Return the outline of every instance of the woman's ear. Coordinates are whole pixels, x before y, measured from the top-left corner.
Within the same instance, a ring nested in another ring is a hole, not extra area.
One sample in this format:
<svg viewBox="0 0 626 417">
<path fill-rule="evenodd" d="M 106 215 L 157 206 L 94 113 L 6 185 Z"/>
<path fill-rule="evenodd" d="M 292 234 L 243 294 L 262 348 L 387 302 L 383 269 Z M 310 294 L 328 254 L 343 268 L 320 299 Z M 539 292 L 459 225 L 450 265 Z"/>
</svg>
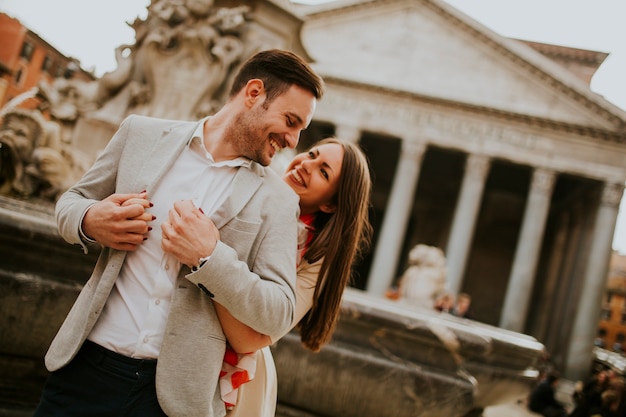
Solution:
<svg viewBox="0 0 626 417">
<path fill-rule="evenodd" d="M 321 205 L 319 209 L 322 212 L 330 214 L 335 212 L 337 208 L 335 204 L 333 203 L 326 203 L 322 205 Z"/>
</svg>

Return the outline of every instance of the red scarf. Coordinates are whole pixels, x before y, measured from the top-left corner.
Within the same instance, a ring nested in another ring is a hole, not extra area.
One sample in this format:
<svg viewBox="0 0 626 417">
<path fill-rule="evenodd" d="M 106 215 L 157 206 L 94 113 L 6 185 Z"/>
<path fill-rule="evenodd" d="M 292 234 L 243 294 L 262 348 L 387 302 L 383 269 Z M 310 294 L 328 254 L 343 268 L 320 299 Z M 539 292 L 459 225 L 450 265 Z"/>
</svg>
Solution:
<svg viewBox="0 0 626 417">
<path fill-rule="evenodd" d="M 305 228 L 307 232 L 307 236 L 304 244 L 301 248 L 301 258 L 303 258 L 304 254 L 308 248 L 315 235 L 315 231 L 314 222 L 316 218 L 316 214 L 303 214 L 299 216 L 299 220 L 303 223 Z"/>
</svg>

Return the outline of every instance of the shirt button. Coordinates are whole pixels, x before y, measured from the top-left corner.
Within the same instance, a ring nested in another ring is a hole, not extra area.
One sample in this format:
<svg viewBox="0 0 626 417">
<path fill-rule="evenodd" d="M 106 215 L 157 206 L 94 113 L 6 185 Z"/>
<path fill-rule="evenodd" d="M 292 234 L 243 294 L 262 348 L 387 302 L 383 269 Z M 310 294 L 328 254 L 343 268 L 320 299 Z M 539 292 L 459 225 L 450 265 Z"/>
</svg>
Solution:
<svg viewBox="0 0 626 417">
<path fill-rule="evenodd" d="M 148 343 L 149 339 L 148 337 L 144 337 L 143 341 L 144 343 Z"/>
<path fill-rule="evenodd" d="M 165 264 L 164 270 L 165 269 L 167 272 L 169 269 L 169 264 Z"/>
<path fill-rule="evenodd" d="M 155 299 L 155 304 L 158 305 L 160 304 L 160 300 L 158 298 L 156 301 Z"/>
</svg>

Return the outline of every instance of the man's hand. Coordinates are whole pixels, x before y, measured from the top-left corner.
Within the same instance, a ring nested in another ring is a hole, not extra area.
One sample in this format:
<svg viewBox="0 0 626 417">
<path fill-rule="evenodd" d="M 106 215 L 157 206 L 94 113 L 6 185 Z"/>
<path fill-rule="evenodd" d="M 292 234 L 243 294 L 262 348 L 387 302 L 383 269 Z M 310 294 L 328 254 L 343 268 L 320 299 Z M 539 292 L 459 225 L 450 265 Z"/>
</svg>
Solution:
<svg viewBox="0 0 626 417">
<path fill-rule="evenodd" d="M 119 250 L 134 251 L 145 240 L 145 236 L 151 228 L 148 223 L 154 220 L 154 216 L 145 210 L 153 205 L 147 198 L 147 193 L 143 192 L 138 194 L 114 194 L 90 207 L 83 218 L 82 230 L 85 235 L 95 240 L 104 246 Z"/>
<path fill-rule="evenodd" d="M 169 212 L 168 220 L 163 222 L 161 226 L 162 232 L 162 247 L 165 253 L 171 254 L 180 262 L 190 267 L 198 266 L 198 260 L 211 255 L 219 239 L 219 231 L 211 219 L 207 216 L 189 200 L 175 202 L 173 207 Z"/>
</svg>

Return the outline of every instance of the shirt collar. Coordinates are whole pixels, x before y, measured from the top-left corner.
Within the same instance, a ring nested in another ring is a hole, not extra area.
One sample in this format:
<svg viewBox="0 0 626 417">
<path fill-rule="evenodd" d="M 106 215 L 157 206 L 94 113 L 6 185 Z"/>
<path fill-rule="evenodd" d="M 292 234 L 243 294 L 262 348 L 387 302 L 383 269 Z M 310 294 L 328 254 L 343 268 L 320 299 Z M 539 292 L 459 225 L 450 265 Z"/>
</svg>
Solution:
<svg viewBox="0 0 626 417">
<path fill-rule="evenodd" d="M 203 138 L 204 125 L 210 116 L 201 120 L 194 132 L 187 145 L 192 150 L 199 153 L 208 159 L 212 166 L 221 167 L 221 166 L 232 167 L 244 167 L 249 168 L 251 164 L 251 160 L 243 156 L 228 160 L 217 162 L 214 161 L 212 154 L 208 151 L 206 149 Z"/>
</svg>

